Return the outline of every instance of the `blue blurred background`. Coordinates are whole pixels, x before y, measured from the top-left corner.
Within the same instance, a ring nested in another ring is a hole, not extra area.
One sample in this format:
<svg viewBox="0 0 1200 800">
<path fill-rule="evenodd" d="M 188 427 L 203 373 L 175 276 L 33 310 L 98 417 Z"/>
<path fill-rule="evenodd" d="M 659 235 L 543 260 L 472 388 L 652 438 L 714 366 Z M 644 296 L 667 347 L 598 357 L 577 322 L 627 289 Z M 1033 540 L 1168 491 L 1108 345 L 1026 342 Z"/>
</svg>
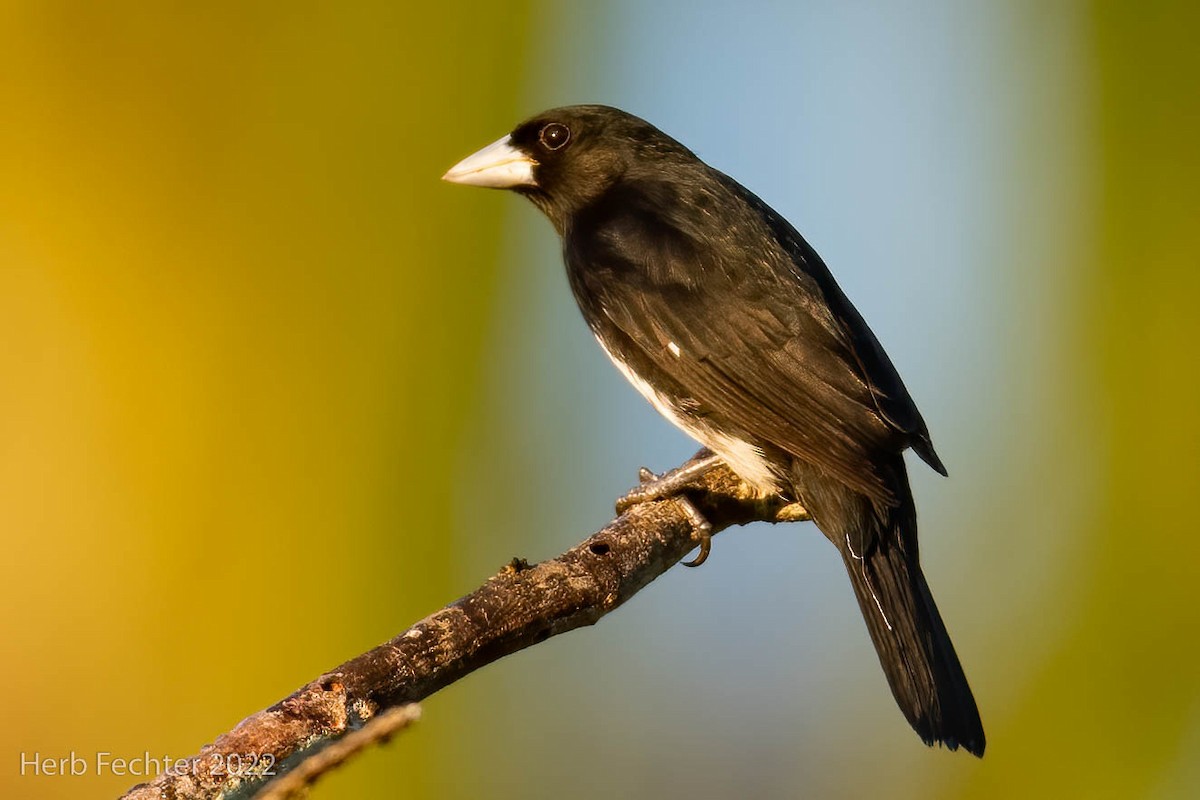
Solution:
<svg viewBox="0 0 1200 800">
<path fill-rule="evenodd" d="M 117 793 L 134 781 L 110 775 L 57 778 L 19 775 L 19 753 L 190 753 L 244 716 L 475 586 L 511 557 L 549 558 L 605 523 L 641 464 L 666 470 L 696 449 L 631 390 L 595 345 L 571 301 L 552 229 L 521 199 L 438 183 L 442 170 L 544 107 L 604 101 L 645 117 L 769 201 L 813 243 L 885 345 L 925 415 L 951 478 L 914 466 L 924 564 L 983 711 L 990 747 L 984 761 L 924 749 L 893 704 L 836 554 L 811 525 L 757 526 L 723 533 L 702 570 L 674 569 L 602 623 L 499 662 L 428 701 L 422 725 L 321 783 L 315 797 L 1193 797 L 1200 789 L 1200 684 L 1193 586 L 1200 552 L 1200 425 L 1197 421 L 1200 59 L 1188 34 L 1200 15 L 1188 4 L 633 2 L 516 3 L 412 9 L 386 4 L 92 8 L 73 3 L 9 4 L 0 13 L 0 338 L 0 503 L 8 555 L 0 572 L 11 721 L 2 734 L 4 794 L 42 798 Z"/>
</svg>

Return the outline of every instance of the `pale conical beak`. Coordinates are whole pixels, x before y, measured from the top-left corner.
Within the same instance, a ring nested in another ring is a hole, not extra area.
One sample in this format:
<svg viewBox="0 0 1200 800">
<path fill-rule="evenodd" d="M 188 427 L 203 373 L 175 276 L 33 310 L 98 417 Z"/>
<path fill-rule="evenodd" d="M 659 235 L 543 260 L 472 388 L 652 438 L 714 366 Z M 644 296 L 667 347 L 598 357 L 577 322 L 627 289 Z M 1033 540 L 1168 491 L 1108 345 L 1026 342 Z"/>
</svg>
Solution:
<svg viewBox="0 0 1200 800">
<path fill-rule="evenodd" d="M 527 154 L 513 146 L 510 137 L 506 136 L 462 160 L 448 171 L 441 179 L 454 183 L 493 188 L 512 188 L 520 186 L 537 186 L 532 172 L 536 162 Z"/>
</svg>

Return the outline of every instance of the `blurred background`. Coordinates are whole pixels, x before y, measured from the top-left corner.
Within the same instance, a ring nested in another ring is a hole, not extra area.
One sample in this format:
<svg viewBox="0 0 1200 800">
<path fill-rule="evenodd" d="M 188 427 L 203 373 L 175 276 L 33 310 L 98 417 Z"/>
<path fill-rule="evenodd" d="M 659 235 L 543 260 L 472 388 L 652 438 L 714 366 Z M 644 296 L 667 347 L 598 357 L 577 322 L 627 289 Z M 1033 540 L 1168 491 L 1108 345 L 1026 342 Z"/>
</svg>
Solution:
<svg viewBox="0 0 1200 800">
<path fill-rule="evenodd" d="M 136 780 L 117 776 L 21 777 L 20 755 L 188 755 L 245 716 L 473 588 L 512 557 L 550 558 L 603 524 L 641 465 L 669 469 L 695 449 L 631 390 L 590 339 L 568 292 L 552 228 L 520 198 L 439 183 L 445 168 L 544 107 L 605 101 L 646 117 L 769 201 L 811 240 L 888 349 L 927 419 L 951 478 L 914 466 L 925 566 L 985 717 L 987 758 L 925 750 L 894 707 L 835 552 L 811 525 L 750 527 L 723 533 L 702 570 L 673 570 L 595 628 L 560 637 L 494 665 L 427 701 L 421 725 L 320 783 L 315 798 L 1196 797 L 1200 792 L 1200 617 L 1192 591 L 1200 577 L 1200 370 L 1200 179 L 1198 7 L 1183 3 L 510 2 L 499 4 L 0 3 L 0 676 L 6 690 L 0 796 L 46 798 L 117 795 Z"/>
</svg>

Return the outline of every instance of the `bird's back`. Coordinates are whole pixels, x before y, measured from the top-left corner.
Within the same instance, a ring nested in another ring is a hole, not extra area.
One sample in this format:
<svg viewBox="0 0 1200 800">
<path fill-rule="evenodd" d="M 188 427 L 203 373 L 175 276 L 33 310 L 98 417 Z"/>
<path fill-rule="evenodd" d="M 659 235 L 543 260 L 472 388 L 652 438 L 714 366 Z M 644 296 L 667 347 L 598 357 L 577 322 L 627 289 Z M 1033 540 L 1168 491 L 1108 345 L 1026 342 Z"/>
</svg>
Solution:
<svg viewBox="0 0 1200 800">
<path fill-rule="evenodd" d="M 658 387 L 679 388 L 682 402 L 722 428 L 770 453 L 777 450 L 817 465 L 866 494 L 888 503 L 888 488 L 870 466 L 880 455 L 895 454 L 911 444 L 936 468 L 940 467 L 919 412 L 881 346 L 810 246 L 785 220 L 736 182 L 696 160 L 667 170 L 626 177 L 575 217 L 563 240 L 570 283 L 585 317 L 611 354 Z"/>
</svg>

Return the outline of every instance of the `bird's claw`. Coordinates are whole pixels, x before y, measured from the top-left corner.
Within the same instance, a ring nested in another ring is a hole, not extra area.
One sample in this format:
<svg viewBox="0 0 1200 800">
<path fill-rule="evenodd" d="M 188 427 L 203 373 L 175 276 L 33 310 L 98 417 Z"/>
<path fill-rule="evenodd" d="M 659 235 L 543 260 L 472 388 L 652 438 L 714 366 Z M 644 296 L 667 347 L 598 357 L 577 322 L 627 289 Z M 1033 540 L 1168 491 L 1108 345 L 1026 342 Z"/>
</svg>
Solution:
<svg viewBox="0 0 1200 800">
<path fill-rule="evenodd" d="M 706 561 L 711 551 L 712 526 L 689 499 L 681 495 L 673 498 L 688 518 L 693 530 L 693 537 L 699 540 L 699 553 L 693 560 L 683 562 L 684 566 L 691 567 L 698 567 Z"/>
<path fill-rule="evenodd" d="M 694 537 L 699 540 L 700 551 L 695 559 L 683 564 L 690 567 L 700 566 L 707 559 L 711 550 L 711 536 L 712 526 L 691 501 L 681 493 L 687 486 L 719 462 L 718 457 L 710 455 L 686 466 L 659 476 L 644 466 L 639 469 L 639 484 L 616 501 L 616 510 L 620 514 L 637 504 L 663 500 L 670 500 L 676 503 L 684 513 L 693 528 Z"/>
<path fill-rule="evenodd" d="M 617 500 L 615 505 L 617 513 L 621 514 L 638 504 L 666 499 L 672 495 L 675 490 L 672 486 L 664 485 L 663 481 L 670 473 L 660 476 L 643 466 L 639 468 L 639 486 L 628 491 Z"/>
<path fill-rule="evenodd" d="M 721 463 L 718 457 L 710 453 L 689 463 L 684 466 L 658 476 L 646 467 L 639 468 L 639 485 L 618 499 L 615 505 L 618 514 L 623 513 L 633 506 L 641 503 L 672 498 L 707 472 Z"/>
</svg>

